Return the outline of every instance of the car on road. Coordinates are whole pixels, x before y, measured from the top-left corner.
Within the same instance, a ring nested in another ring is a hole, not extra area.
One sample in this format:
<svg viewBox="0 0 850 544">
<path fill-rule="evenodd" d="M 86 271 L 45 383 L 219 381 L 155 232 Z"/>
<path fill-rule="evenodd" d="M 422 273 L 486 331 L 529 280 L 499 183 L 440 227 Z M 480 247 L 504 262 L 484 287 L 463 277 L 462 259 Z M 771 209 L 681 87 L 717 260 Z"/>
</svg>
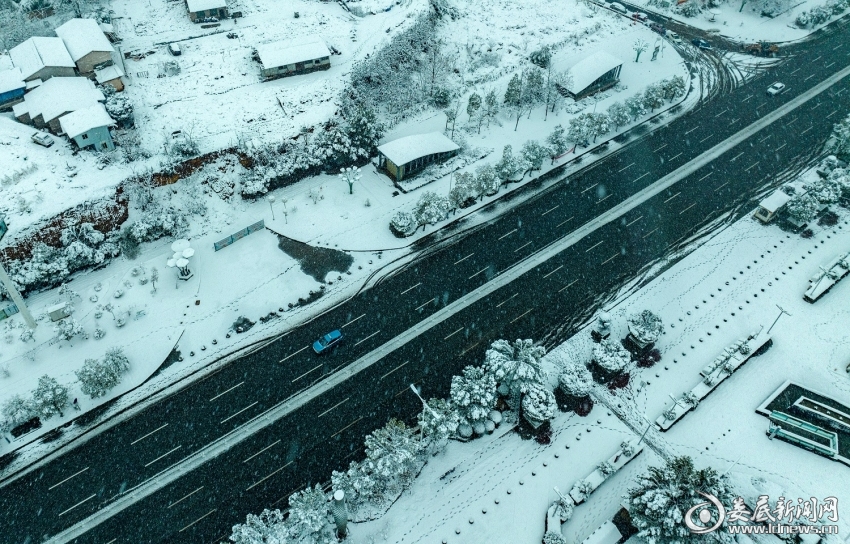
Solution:
<svg viewBox="0 0 850 544">
<path fill-rule="evenodd" d="M 635 12 L 633 13 L 632 14 L 632 19 L 639 22 L 644 23 L 648 22 L 648 18 L 647 14 L 640 12 Z"/>
<path fill-rule="evenodd" d="M 667 37 L 673 42 L 677 44 L 681 44 L 683 42 L 682 41 L 680 37 L 676 32 L 668 31 L 667 33 Z"/>
<path fill-rule="evenodd" d="M 340 343 L 343 337 L 343 336 L 340 330 L 334 330 L 320 338 L 313 343 L 313 348 L 316 354 L 321 354 L 330 351 Z"/>
<path fill-rule="evenodd" d="M 31 137 L 32 141 L 36 143 L 45 147 L 49 147 L 53 145 L 54 141 L 52 137 L 48 134 L 43 132 L 35 132 Z"/>
<path fill-rule="evenodd" d="M 702 39 L 698 38 L 694 38 L 692 41 L 692 44 L 700 49 L 709 50 L 711 49 L 711 45 L 706 41 Z"/>
<path fill-rule="evenodd" d="M 666 36 L 666 30 L 664 26 L 659 23 L 655 22 L 651 22 L 653 23 L 650 23 L 649 28 L 653 31 L 658 33 L 662 36 Z"/>
<path fill-rule="evenodd" d="M 786 89 L 786 85 L 780 82 L 776 82 L 768 87 L 767 91 L 766 91 L 768 95 L 773 96 L 777 95 L 781 93 Z"/>
<path fill-rule="evenodd" d="M 168 50 L 171 55 L 175 56 L 179 56 L 183 53 L 182 52 L 180 45 L 176 43 L 170 43 L 168 46 Z"/>
<path fill-rule="evenodd" d="M 617 2 L 611 2 L 608 6 L 611 10 L 617 11 L 623 14 L 627 14 L 627 10 L 624 5 L 621 4 Z"/>
</svg>

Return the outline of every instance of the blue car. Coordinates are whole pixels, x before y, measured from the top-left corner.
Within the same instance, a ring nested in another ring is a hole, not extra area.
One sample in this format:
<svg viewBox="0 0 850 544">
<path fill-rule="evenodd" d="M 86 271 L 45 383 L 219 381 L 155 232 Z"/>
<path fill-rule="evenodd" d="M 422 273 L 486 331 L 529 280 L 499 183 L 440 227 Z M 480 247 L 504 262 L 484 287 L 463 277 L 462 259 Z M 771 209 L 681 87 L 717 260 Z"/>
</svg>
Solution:
<svg viewBox="0 0 850 544">
<path fill-rule="evenodd" d="M 343 336 L 340 330 L 334 330 L 320 338 L 313 343 L 313 348 L 316 354 L 321 354 L 331 350 L 342 340 Z"/>
</svg>

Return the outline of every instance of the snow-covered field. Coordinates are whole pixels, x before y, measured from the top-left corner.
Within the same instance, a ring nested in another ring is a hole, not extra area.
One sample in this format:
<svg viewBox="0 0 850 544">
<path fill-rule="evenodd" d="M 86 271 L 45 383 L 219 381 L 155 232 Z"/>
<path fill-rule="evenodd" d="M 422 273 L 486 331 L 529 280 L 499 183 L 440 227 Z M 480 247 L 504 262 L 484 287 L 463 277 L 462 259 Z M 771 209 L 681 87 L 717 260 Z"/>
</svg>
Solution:
<svg viewBox="0 0 850 544">
<path fill-rule="evenodd" d="M 614 319 L 613 338 L 626 336 L 625 317 L 648 307 L 661 316 L 667 329 L 657 345 L 664 358 L 651 369 L 633 369 L 629 387 L 613 396 L 632 428 L 644 428 L 677 396 L 700 381 L 699 371 L 730 343 L 759 325 L 770 326 L 779 314 L 777 304 L 792 315 L 783 315 L 772 331 L 775 345 L 766 353 L 750 360 L 666 434 L 650 433 L 653 444 L 670 454 L 692 456 L 698 467 L 709 466 L 729 474 L 737 492 L 753 502 L 756 494 L 802 498 L 836 496 L 840 504 L 850 501 L 848 480 L 835 477 L 843 466 L 782 441 L 767 439 L 768 421 L 754 410 L 787 379 L 850 403 L 850 378 L 847 374 L 850 316 L 846 307 L 850 285 L 842 282 L 813 306 L 801 298 L 811 275 L 838 253 L 850 251 L 850 216 L 846 209 L 837 209 L 842 219 L 836 227 L 815 227 L 811 240 L 785 233 L 776 226 L 764 226 L 748 216 L 715 233 L 679 262 L 637 292 L 622 296 L 606 309 Z M 598 401 L 587 418 L 561 414 L 553 422 L 553 443 L 545 447 L 499 428 L 494 435 L 466 444 L 455 443 L 429 463 L 414 484 L 382 518 L 352 527 L 353 542 L 500 541 L 535 544 L 541 541 L 546 507 L 556 498 L 553 485 L 564 492 L 615 451 L 621 440 L 636 440 L 634 433 Z M 561 529 L 568 542 L 581 542 L 620 508 L 623 494 L 647 465 L 663 463 L 652 450 L 648 449 L 600 487 Z M 587 328 L 548 354 L 545 360 L 557 366 L 570 360 L 589 361 L 592 343 Z M 846 519 L 839 522 L 841 533 L 850 529 Z"/>
</svg>

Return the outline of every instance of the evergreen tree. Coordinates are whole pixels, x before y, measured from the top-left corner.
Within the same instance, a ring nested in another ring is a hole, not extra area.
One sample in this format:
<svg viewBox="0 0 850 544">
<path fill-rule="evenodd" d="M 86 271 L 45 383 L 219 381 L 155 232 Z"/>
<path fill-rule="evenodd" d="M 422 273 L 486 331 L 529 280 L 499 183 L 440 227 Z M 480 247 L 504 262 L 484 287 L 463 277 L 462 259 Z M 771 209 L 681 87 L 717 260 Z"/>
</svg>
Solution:
<svg viewBox="0 0 850 544">
<path fill-rule="evenodd" d="M 664 80 L 662 83 L 665 99 L 671 100 L 685 95 L 688 87 L 684 79 L 680 76 L 675 76 L 668 80 Z"/>
<path fill-rule="evenodd" d="M 420 196 L 414 209 L 413 214 L 418 224 L 425 226 L 439 222 L 447 217 L 450 206 L 448 198 L 431 191 L 427 191 Z"/>
<path fill-rule="evenodd" d="M 592 375 L 584 364 L 576 361 L 572 361 L 566 365 L 559 376 L 559 385 L 563 392 L 573 397 L 582 398 L 588 396 L 593 386 L 593 382 Z"/>
<path fill-rule="evenodd" d="M 478 133 L 480 133 L 481 124 L 484 116 L 479 113 L 482 105 L 482 100 L 481 96 L 474 92 L 469 97 L 466 110 L 470 124 L 476 120 L 477 120 L 478 128 Z"/>
<path fill-rule="evenodd" d="M 304 490 L 295 493 L 289 497 L 289 515 L 286 521 L 287 528 L 294 542 L 309 542 L 313 544 L 338 544 L 334 529 L 329 522 L 330 511 L 329 498 L 318 483 L 312 488 L 308 487 Z"/>
<path fill-rule="evenodd" d="M 525 84 L 523 90 L 523 96 L 522 100 L 524 109 L 528 111 L 528 118 L 530 118 L 531 111 L 538 105 L 544 102 L 546 98 L 546 85 L 542 70 L 535 68 L 528 68 L 525 72 Z"/>
<path fill-rule="evenodd" d="M 484 104 L 484 115 L 487 120 L 487 125 L 489 129 L 491 119 L 495 119 L 499 112 L 500 107 L 498 99 L 495 91 L 491 89 L 485 97 Z"/>
<path fill-rule="evenodd" d="M 443 399 L 434 398 L 427 401 L 426 406 L 419 414 L 417 419 L 424 440 L 430 445 L 443 445 L 447 439 L 456 433 L 460 421 L 458 413 L 451 403 Z"/>
<path fill-rule="evenodd" d="M 456 375 L 452 377 L 450 392 L 451 403 L 455 407 L 458 418 L 459 424 L 471 426 L 484 422 L 495 405 L 497 399 L 496 394 L 496 382 L 492 374 L 479 367 L 467 366 L 463 370 L 461 375 Z"/>
<path fill-rule="evenodd" d="M 530 386 L 522 398 L 521 404 L 523 417 L 535 426 L 535 427 L 546 421 L 550 420 L 554 417 L 557 407 L 556 401 L 553 393 L 540 383 L 535 383 Z"/>
<path fill-rule="evenodd" d="M 833 131 L 830 139 L 827 145 L 827 150 L 846 161 L 850 161 L 850 114 L 845 119 L 834 125 Z"/>
<path fill-rule="evenodd" d="M 538 142 L 534 140 L 529 140 L 524 143 L 521 152 L 523 158 L 530 166 L 531 170 L 540 170 L 544 159 L 550 156 L 549 150 Z"/>
<path fill-rule="evenodd" d="M 476 168 L 475 186 L 475 193 L 479 198 L 483 198 L 485 195 L 489 195 L 497 193 L 501 185 L 501 180 L 497 174 L 495 169 L 492 165 L 486 164 Z"/>
<path fill-rule="evenodd" d="M 656 108 L 661 107 L 664 103 L 664 87 L 660 84 L 656 83 L 648 86 L 642 96 L 644 108 L 649 108 L 652 113 Z"/>
<path fill-rule="evenodd" d="M 421 454 L 421 444 L 412 430 L 399 420 L 395 419 L 390 419 L 386 426 L 370 433 L 365 439 L 366 457 L 364 464 L 371 473 L 384 480 L 405 481 L 411 478 Z"/>
<path fill-rule="evenodd" d="M 290 534 L 284 522 L 284 515 L 278 510 L 271 510 L 266 509 L 259 516 L 248 513 L 245 524 L 238 524 L 233 526 L 230 541 L 236 544 L 286 544 Z"/>
<path fill-rule="evenodd" d="M 804 194 L 791 198 L 785 206 L 786 213 L 790 219 L 799 223 L 807 223 L 816 217 L 820 204 L 816 198 L 808 194 Z"/>
<path fill-rule="evenodd" d="M 578 145 L 588 145 L 590 137 L 593 137 L 595 129 L 595 121 L 592 113 L 582 113 L 569 120 L 568 138 Z"/>
<path fill-rule="evenodd" d="M 599 343 L 594 345 L 593 350 L 593 361 L 608 372 L 615 373 L 621 372 L 630 361 L 630 353 L 617 341 L 609 339 L 604 339 Z"/>
<path fill-rule="evenodd" d="M 63 417 L 62 409 L 68 404 L 68 389 L 63 385 L 59 384 L 57 380 L 47 375 L 43 375 L 39 379 L 37 388 L 33 391 L 33 408 L 42 418 L 47 418 L 55 413 L 59 413 Z"/>
<path fill-rule="evenodd" d="M 834 178 L 827 177 L 826 179 L 819 179 L 811 183 L 806 186 L 806 194 L 812 196 L 821 204 L 832 204 L 837 202 L 842 194 L 842 188 L 840 183 Z"/>
<path fill-rule="evenodd" d="M 690 457 L 676 457 L 661 467 L 650 467 L 647 472 L 640 476 L 635 486 L 628 491 L 626 498 L 632 523 L 639 531 L 637 535 L 650 544 L 675 544 L 709 542 L 733 543 L 735 539 L 724 528 L 704 535 L 694 535 L 682 521 L 686 513 L 694 506 L 706 500 L 699 492 L 714 495 L 723 505 L 731 505 L 735 496 L 726 475 L 721 476 L 712 468 L 696 470 Z M 714 517 L 704 525 L 711 526 L 718 520 Z M 716 516 L 716 512 L 709 508 L 705 510 Z"/>
<path fill-rule="evenodd" d="M 119 375 L 128 370 L 130 365 L 129 360 L 124 354 L 122 349 L 117 347 L 107 349 L 103 362 L 111 371 L 118 375 Z"/>
<path fill-rule="evenodd" d="M 451 208 L 455 210 L 459 208 L 471 197 L 477 196 L 475 184 L 475 176 L 470 172 L 460 172 L 455 175 L 454 183 L 449 192 L 448 199 Z"/>
<path fill-rule="evenodd" d="M 523 165 L 524 167 L 524 162 L 513 155 L 512 149 L 512 145 L 506 145 L 503 150 L 503 155 L 501 159 L 494 167 L 496 175 L 501 182 L 504 183 L 514 179 L 521 171 L 524 172 Z"/>
<path fill-rule="evenodd" d="M 518 74 L 514 74 L 508 84 L 504 97 L 504 103 L 517 117 L 515 127 L 515 132 L 518 126 L 519 119 L 524 111 L 525 103 L 523 75 Z"/>
<path fill-rule="evenodd" d="M 627 106 L 620 102 L 616 102 L 610 105 L 607 111 L 610 122 L 615 126 L 615 130 L 619 130 L 620 127 L 627 124 L 631 118 L 629 110 Z"/>
<path fill-rule="evenodd" d="M 547 138 L 547 143 L 550 149 L 550 152 L 554 162 L 554 157 L 564 154 L 570 148 L 568 139 L 564 127 L 559 124 L 554 129 L 551 134 Z"/>
<path fill-rule="evenodd" d="M 493 342 L 485 354 L 484 368 L 497 381 L 499 393 L 509 398 L 509 403 L 514 409 L 519 408 L 520 397 L 534 384 L 544 383 L 545 377 L 539 361 L 545 353 L 545 349 L 541 346 L 535 346 L 531 340 L 517 340 L 512 344 L 505 340 L 500 339 Z"/>
<path fill-rule="evenodd" d="M 632 118 L 632 121 L 636 121 L 638 117 L 640 117 L 646 114 L 646 110 L 644 106 L 643 94 L 639 93 L 626 99 L 624 104 Z"/>
</svg>

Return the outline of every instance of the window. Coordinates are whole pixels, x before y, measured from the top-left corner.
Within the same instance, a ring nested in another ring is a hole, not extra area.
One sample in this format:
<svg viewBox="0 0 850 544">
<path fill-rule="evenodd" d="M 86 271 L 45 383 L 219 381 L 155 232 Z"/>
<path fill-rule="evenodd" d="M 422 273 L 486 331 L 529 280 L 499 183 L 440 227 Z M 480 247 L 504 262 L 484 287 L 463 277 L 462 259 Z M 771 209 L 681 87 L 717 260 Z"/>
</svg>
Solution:
<svg viewBox="0 0 850 544">
<path fill-rule="evenodd" d="M 81 135 L 81 140 L 88 140 L 89 137 L 88 134 L 85 133 Z"/>
</svg>

